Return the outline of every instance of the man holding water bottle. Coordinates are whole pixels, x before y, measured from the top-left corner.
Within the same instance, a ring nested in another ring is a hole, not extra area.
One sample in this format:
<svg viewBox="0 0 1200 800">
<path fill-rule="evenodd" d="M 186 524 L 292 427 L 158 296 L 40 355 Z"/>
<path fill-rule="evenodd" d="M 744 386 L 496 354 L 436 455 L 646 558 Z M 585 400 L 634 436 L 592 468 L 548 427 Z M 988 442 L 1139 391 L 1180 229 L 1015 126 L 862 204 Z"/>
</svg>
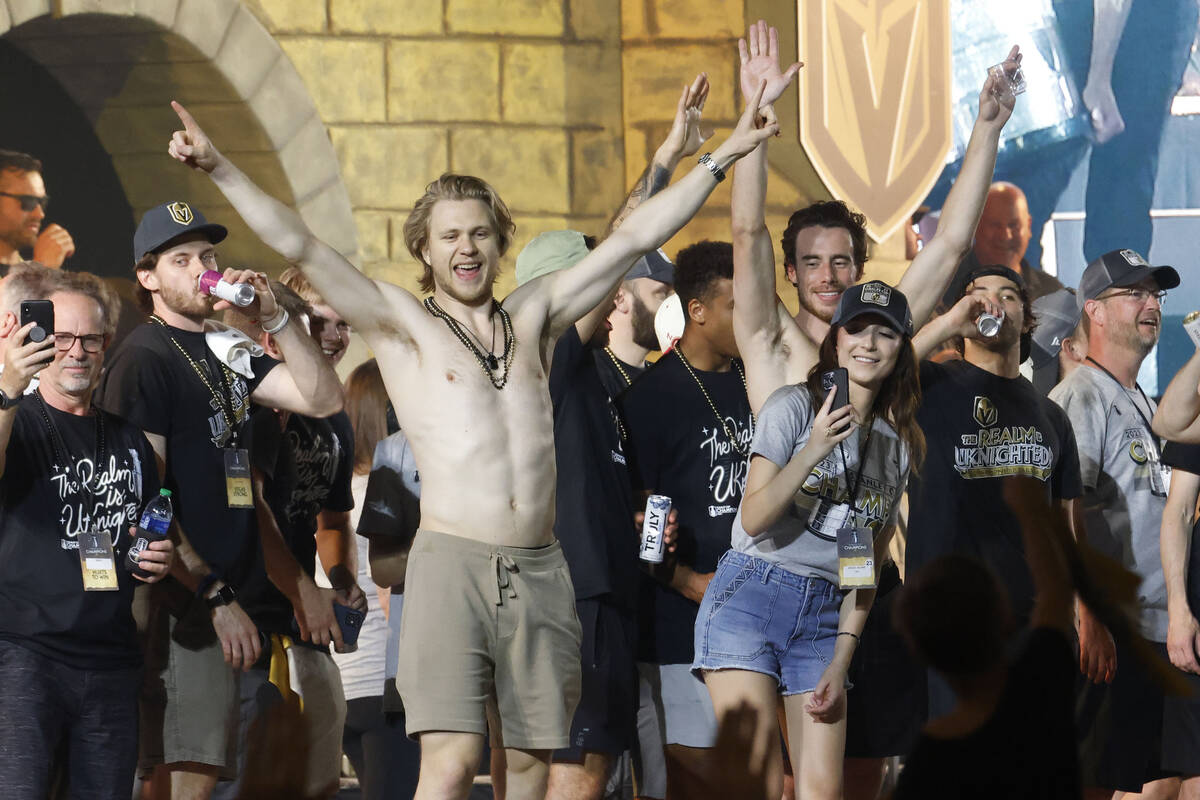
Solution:
<svg viewBox="0 0 1200 800">
<path fill-rule="evenodd" d="M 96 277 L 85 273 L 62 273 L 50 278 L 45 296 L 25 299 L 52 303 L 53 327 L 30 337 L 37 323 L 5 322 L 10 339 L 0 380 L 0 549 L 6 556 L 0 560 L 0 711 L 7 723 L 0 727 L 0 782 L 8 798 L 46 798 L 59 742 L 67 742 L 66 770 L 70 796 L 113 799 L 128 798 L 137 756 L 138 704 L 142 658 L 131 608 L 137 581 L 152 583 L 166 576 L 174 550 L 170 539 L 151 542 L 141 553 L 136 577 L 124 562 L 141 509 L 160 491 L 152 448 L 138 427 L 92 407 L 91 396 L 100 379 L 105 350 L 116 325 L 116 300 Z M 37 391 L 24 395 L 35 374 L 39 380 Z"/>
<path fill-rule="evenodd" d="M 238 603 L 237 594 L 255 560 L 258 533 L 251 490 L 248 436 L 244 430 L 251 402 L 314 416 L 330 415 L 342 407 L 338 379 L 302 326 L 278 306 L 263 274 L 248 270 L 226 270 L 221 277 L 229 284 L 250 284 L 256 297 L 240 309 L 272 335 L 288 364 L 268 358 L 249 338 L 206 322 L 208 316 L 233 304 L 204 291 L 214 285 L 200 280 L 218 269 L 215 246 L 227 236 L 225 227 L 207 222 L 200 210 L 178 201 L 154 207 L 144 215 L 133 238 L 138 300 L 153 316 L 127 336 L 112 356 L 96 402 L 144 430 L 165 469 L 164 484 L 174 492 L 177 522 L 182 533 L 175 579 L 158 586 L 150 623 L 150 677 L 143 706 L 142 770 L 165 766 L 154 778 L 170 785 L 171 797 L 208 797 L 220 775 L 233 777 L 237 708 L 236 669 L 248 670 L 261 654 L 257 629 Z"/>
</svg>

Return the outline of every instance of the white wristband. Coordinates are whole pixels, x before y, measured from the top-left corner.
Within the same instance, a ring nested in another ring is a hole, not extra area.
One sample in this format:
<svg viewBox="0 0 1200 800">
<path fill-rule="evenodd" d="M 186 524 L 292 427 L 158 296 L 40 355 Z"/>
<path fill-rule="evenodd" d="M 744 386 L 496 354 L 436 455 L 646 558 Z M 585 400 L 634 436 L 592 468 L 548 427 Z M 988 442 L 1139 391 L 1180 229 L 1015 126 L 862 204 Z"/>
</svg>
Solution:
<svg viewBox="0 0 1200 800">
<path fill-rule="evenodd" d="M 289 315 L 286 309 L 280 308 L 281 314 L 279 321 L 274 327 L 268 328 L 264 321 L 262 330 L 269 335 L 275 335 L 285 328 L 289 321 Z"/>
</svg>

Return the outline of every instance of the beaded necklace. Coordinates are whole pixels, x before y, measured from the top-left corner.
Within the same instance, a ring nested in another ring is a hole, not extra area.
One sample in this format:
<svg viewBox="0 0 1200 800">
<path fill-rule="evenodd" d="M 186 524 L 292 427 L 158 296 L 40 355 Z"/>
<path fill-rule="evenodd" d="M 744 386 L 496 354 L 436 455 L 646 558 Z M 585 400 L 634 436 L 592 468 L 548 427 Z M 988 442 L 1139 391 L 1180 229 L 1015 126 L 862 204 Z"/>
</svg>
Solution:
<svg viewBox="0 0 1200 800">
<path fill-rule="evenodd" d="M 456 337 L 475 357 L 481 369 L 497 391 L 505 387 L 508 379 L 515 350 L 515 338 L 510 317 L 504 307 L 493 300 L 492 313 L 500 316 L 504 333 L 504 348 L 499 360 L 493 352 L 485 352 L 475 344 L 462 324 L 441 308 L 431 295 L 424 300 L 424 306 L 430 314 L 442 320 Z M 496 372 L 500 370 L 502 360 L 503 369 L 498 379 Z"/>
<path fill-rule="evenodd" d="M 742 448 L 733 432 L 730 431 L 725 419 L 718 410 L 706 389 L 695 372 L 692 366 L 685 356 L 680 346 L 676 345 L 674 352 L 678 354 L 680 360 L 697 384 L 721 426 L 726 437 L 734 451 L 744 458 L 748 458 L 750 454 L 750 447 Z M 731 364 L 740 378 L 748 394 L 745 375 L 736 360 L 732 360 Z"/>
<path fill-rule="evenodd" d="M 619 373 L 625 382 L 626 387 L 631 386 L 632 380 L 625 369 L 622 363 L 615 355 L 609 346 L 605 346 L 603 349 L 608 356 Z"/>
<path fill-rule="evenodd" d="M 220 368 L 222 391 L 218 392 L 210 381 L 206 370 L 202 369 L 172 333 L 166 323 L 156 315 L 151 315 L 150 319 L 155 323 L 163 327 L 169 339 L 190 365 L 216 401 L 231 437 L 230 442 L 236 447 L 237 438 L 236 415 L 229 389 L 230 382 L 235 378 L 231 369 L 222 362 Z"/>
</svg>

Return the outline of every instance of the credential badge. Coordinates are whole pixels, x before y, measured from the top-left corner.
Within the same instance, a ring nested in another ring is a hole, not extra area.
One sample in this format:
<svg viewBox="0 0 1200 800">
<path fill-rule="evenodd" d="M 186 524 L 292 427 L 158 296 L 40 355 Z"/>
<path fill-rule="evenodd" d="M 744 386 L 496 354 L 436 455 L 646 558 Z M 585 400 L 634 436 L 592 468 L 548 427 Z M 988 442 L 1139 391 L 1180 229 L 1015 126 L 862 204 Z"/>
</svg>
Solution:
<svg viewBox="0 0 1200 800">
<path fill-rule="evenodd" d="M 189 206 L 183 202 L 175 202 L 168 205 L 167 209 L 173 221 L 181 225 L 188 225 L 193 221 L 194 217 L 193 213 Z"/>
</svg>

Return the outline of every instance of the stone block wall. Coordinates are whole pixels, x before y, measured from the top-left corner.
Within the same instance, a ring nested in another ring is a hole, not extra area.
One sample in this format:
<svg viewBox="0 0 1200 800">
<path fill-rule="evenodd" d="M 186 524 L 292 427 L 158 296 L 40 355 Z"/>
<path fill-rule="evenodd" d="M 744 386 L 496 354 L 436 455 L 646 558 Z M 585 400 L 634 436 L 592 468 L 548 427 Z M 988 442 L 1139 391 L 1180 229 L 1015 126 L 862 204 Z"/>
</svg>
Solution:
<svg viewBox="0 0 1200 800">
<path fill-rule="evenodd" d="M 419 270 L 403 245 L 402 223 L 427 183 L 445 170 L 478 174 L 496 187 L 514 215 L 519 230 L 497 290 L 502 295 L 512 288 L 514 257 L 529 239 L 543 231 L 570 226 L 592 233 L 601 232 L 625 192 L 621 71 L 620 0 L 330 0 L 244 0 L 282 47 L 308 88 L 334 146 L 357 222 L 360 263 L 365 272 L 415 290 Z"/>
<path fill-rule="evenodd" d="M 280 44 L 306 85 L 331 138 L 354 211 L 361 267 L 369 274 L 415 289 L 419 271 L 403 245 L 402 221 L 427 182 L 446 170 L 474 173 L 492 182 L 510 206 L 519 229 L 497 292 L 503 296 L 512 286 L 512 260 L 528 240 L 542 231 L 569 226 L 598 235 L 667 132 L 680 91 L 699 71 L 707 71 L 713 86 L 704 115 L 721 138 L 734 126 L 743 102 L 737 90 L 737 39 L 744 33 L 747 15 L 740 0 L 413 0 L 243 0 Z M 717 190 L 697 218 L 665 246 L 669 255 L 700 239 L 729 239 L 729 185 L 726 181 Z M 790 211 L 824 193 L 820 186 L 799 187 L 774 171 L 769 184 L 768 223 L 774 236 L 781 234 Z M 894 278 L 896 242 L 876 247 L 871 274 Z M 794 292 L 779 276 L 781 297 L 794 304 Z"/>
</svg>

